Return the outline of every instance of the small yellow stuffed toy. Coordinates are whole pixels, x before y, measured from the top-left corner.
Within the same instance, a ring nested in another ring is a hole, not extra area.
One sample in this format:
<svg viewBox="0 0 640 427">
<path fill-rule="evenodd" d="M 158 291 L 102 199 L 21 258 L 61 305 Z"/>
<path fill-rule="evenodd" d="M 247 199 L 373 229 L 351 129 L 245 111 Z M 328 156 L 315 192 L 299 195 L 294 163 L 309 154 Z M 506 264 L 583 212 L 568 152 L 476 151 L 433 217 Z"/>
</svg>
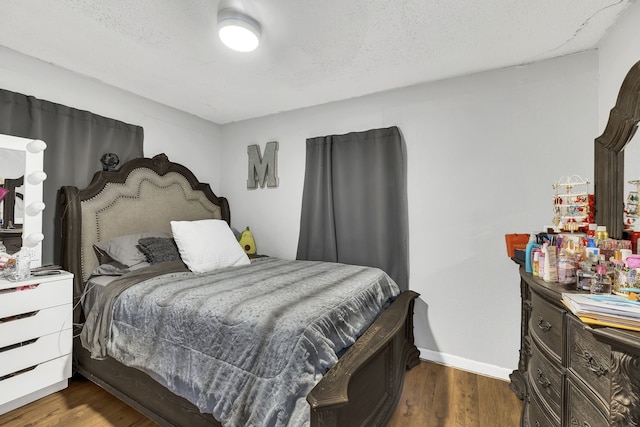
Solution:
<svg viewBox="0 0 640 427">
<path fill-rule="evenodd" d="M 254 238 L 248 226 L 246 228 L 240 235 L 239 241 L 240 245 L 243 249 L 248 255 L 253 255 L 257 252 Z"/>
</svg>

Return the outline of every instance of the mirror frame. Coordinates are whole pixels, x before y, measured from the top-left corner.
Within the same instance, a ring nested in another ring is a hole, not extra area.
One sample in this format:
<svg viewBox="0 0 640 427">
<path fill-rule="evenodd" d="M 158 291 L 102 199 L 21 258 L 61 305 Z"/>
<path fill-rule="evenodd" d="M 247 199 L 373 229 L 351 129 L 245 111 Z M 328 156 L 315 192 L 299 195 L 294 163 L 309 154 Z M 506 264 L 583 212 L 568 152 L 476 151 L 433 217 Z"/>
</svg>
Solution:
<svg viewBox="0 0 640 427">
<path fill-rule="evenodd" d="M 44 205 L 42 201 L 43 195 L 43 182 L 46 178 L 43 168 L 46 145 L 43 141 L 0 134 L 0 148 L 25 152 L 23 204 L 24 202 L 24 218 L 22 228 L 22 245 L 30 248 L 31 262 L 31 268 L 40 266 L 42 257 L 42 212 Z"/>
<path fill-rule="evenodd" d="M 594 170 L 595 222 L 600 225 L 606 225 L 610 238 L 623 239 L 624 205 L 624 148 L 635 134 L 640 120 L 640 60 L 631 67 L 621 86 L 615 106 L 611 109 L 608 122 L 602 135 L 595 139 Z"/>
</svg>

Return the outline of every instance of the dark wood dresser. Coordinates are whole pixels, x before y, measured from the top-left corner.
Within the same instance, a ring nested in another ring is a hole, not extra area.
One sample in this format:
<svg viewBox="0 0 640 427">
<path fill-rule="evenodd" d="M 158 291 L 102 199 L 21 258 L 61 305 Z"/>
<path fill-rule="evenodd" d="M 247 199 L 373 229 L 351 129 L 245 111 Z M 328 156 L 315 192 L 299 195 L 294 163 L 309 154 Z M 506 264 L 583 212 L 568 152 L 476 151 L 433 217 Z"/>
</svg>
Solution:
<svg viewBox="0 0 640 427">
<path fill-rule="evenodd" d="M 569 312 L 561 302 L 561 292 L 573 292 L 565 285 L 557 283 L 547 283 L 525 272 L 520 266 L 522 314 L 520 357 L 518 367 L 511 375 L 511 389 L 525 402 L 520 426 L 535 427 L 560 426 L 592 427 L 615 426 L 623 427 L 640 426 L 640 333 L 605 327 L 589 327 Z"/>
</svg>

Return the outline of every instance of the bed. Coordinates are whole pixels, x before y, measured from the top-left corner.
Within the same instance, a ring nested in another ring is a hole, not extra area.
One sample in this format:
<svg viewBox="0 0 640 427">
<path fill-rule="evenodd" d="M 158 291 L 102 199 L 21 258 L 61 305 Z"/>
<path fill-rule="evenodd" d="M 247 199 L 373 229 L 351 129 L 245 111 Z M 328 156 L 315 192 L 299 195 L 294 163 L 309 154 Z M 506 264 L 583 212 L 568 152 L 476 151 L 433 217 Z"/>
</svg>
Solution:
<svg viewBox="0 0 640 427">
<path fill-rule="evenodd" d="M 102 267 L 93 244 L 119 237 L 159 231 L 171 233 L 172 224 L 216 220 L 230 224 L 230 211 L 227 199 L 215 195 L 207 184 L 200 183 L 186 167 L 169 161 L 165 154 L 130 161 L 115 171 L 96 172 L 88 188 L 62 187 L 59 198 L 62 223 L 62 266 L 74 274 L 74 323 L 82 325 L 87 317 L 82 308 L 86 291 L 85 287 L 94 272 Z M 356 341 L 339 353 L 339 359 L 327 371 L 316 373 L 317 381 L 305 397 L 309 425 L 313 427 L 346 426 L 384 426 L 392 414 L 400 395 L 406 370 L 419 363 L 418 352 L 413 340 L 413 305 L 418 293 L 405 291 L 390 299 L 390 303 L 384 304 L 371 323 L 364 326 Z M 211 413 L 201 412 L 202 404 L 193 403 L 167 387 L 162 377 L 121 363 L 108 355 L 97 359 L 81 344 L 79 330 L 74 342 L 74 367 L 76 372 L 94 382 L 161 425 L 196 426 L 222 425 Z M 244 271 L 268 264 L 279 268 L 294 261 L 277 260 L 266 257 L 251 260 L 250 264 L 230 268 Z M 175 261 L 166 264 L 185 267 L 181 261 Z M 229 339 L 229 347 L 234 348 L 234 339 Z M 153 270 L 160 264 L 139 271 Z M 159 282 L 169 276 L 152 279 Z M 322 268 L 312 263 L 308 268 Z M 115 298 L 116 304 L 124 297 Z M 148 282 L 130 288 L 136 289 Z"/>
</svg>

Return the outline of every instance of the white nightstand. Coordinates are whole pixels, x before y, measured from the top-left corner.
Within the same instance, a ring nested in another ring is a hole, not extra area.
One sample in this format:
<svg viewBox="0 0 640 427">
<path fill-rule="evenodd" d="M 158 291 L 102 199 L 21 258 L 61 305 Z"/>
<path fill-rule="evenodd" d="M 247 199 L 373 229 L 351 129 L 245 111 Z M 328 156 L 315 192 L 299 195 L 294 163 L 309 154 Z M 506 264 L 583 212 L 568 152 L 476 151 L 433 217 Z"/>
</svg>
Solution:
<svg viewBox="0 0 640 427">
<path fill-rule="evenodd" d="M 72 292 L 73 274 L 65 272 L 59 274 L 46 276 L 33 276 L 23 281 L 13 282 L 0 278 L 0 415 L 52 393 L 66 388 L 71 375 L 72 345 Z"/>
</svg>

